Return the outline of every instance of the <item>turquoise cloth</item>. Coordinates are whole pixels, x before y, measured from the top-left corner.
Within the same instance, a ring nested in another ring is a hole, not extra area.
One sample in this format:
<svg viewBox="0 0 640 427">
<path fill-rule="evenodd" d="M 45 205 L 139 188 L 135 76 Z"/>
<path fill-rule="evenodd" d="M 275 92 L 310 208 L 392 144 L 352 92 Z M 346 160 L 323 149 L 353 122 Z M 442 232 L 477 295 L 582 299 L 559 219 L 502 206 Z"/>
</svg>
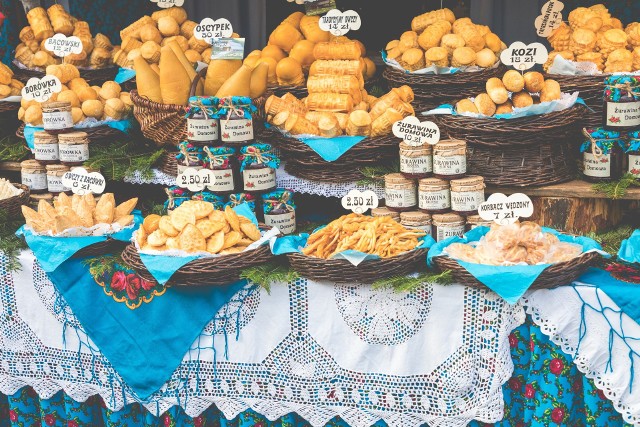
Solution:
<svg viewBox="0 0 640 427">
<path fill-rule="evenodd" d="M 459 261 L 457 262 L 478 280 L 503 298 L 511 304 L 515 304 L 529 288 L 537 278 L 549 265 L 526 265 L 504 266 L 492 266 Z M 455 236 L 437 243 L 430 249 L 427 260 L 429 266 L 433 267 L 433 258 L 443 255 L 444 250 L 452 243 L 468 243 L 478 241 L 489 231 L 489 227 L 482 226 L 473 229 L 461 237 Z M 543 228 L 544 232 L 556 235 L 560 241 L 578 244 L 583 247 L 583 252 L 594 250 L 602 251 L 600 245 L 593 240 L 585 237 L 568 236 L 551 229 Z"/>
<path fill-rule="evenodd" d="M 104 125 L 120 131 L 126 134 L 128 134 L 133 125 L 134 118 L 126 120 L 105 122 Z M 26 125 L 24 129 L 24 137 L 30 150 L 34 151 L 34 134 L 37 132 L 44 131 L 44 127 L 37 127 L 29 125 Z M 76 127 L 75 130 L 78 131 L 82 131 L 89 128 L 82 128 Z"/>
<path fill-rule="evenodd" d="M 121 84 L 127 81 L 131 80 L 136 77 L 136 73 L 134 69 L 123 68 L 121 67 L 118 72 L 114 80 L 116 83 Z"/>
<path fill-rule="evenodd" d="M 326 161 L 331 162 L 336 161 L 353 147 L 365 139 L 367 138 L 363 136 L 338 136 L 340 137 L 328 138 L 311 137 L 305 138 L 297 138 L 312 149 L 321 157 Z"/>
<path fill-rule="evenodd" d="M 619 280 L 614 277 L 608 272 L 600 269 L 591 268 L 576 281 L 579 282 L 594 285 L 603 290 L 616 304 L 623 312 L 633 319 L 636 323 L 640 323 L 640 288 L 637 283 L 630 283 Z"/>
<path fill-rule="evenodd" d="M 134 225 L 111 235 L 78 237 L 62 237 L 40 236 L 36 235 L 22 227 L 15 234 L 24 237 L 29 247 L 34 253 L 44 271 L 51 272 L 55 270 L 62 264 L 74 255 L 76 252 L 93 244 L 103 242 L 109 238 L 126 242 L 130 241 L 133 233 L 142 223 L 142 217 L 139 211 L 134 211 Z"/>
<path fill-rule="evenodd" d="M 633 263 L 640 263 L 640 230 L 635 230 L 631 236 L 627 239 L 623 241 L 620 248 L 618 253 L 618 257 L 622 260 L 626 262 Z"/>
</svg>

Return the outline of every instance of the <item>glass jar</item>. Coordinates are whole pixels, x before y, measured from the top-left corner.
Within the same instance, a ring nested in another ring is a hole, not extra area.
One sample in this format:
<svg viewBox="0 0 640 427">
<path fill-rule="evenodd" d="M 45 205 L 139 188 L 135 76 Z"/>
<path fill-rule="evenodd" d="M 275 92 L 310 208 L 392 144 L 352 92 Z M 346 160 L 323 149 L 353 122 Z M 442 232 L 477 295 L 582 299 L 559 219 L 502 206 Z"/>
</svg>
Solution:
<svg viewBox="0 0 640 427">
<path fill-rule="evenodd" d="M 485 186 L 483 177 L 479 176 L 469 176 L 464 178 L 450 181 L 451 187 L 451 206 L 452 210 L 463 216 L 470 215 L 477 212 L 479 205 L 485 201 L 485 195 L 484 190 Z"/>
<path fill-rule="evenodd" d="M 165 193 L 167 194 L 167 201 L 165 201 L 164 206 L 165 210 L 170 213 L 179 206 L 186 201 L 192 199 L 192 193 L 185 189 L 177 186 L 173 186 L 165 189 Z"/>
<path fill-rule="evenodd" d="M 377 207 L 379 208 L 372 209 L 371 212 L 371 216 L 374 217 L 390 217 L 397 222 L 400 222 L 400 214 L 385 207 Z"/>
<path fill-rule="evenodd" d="M 29 206 L 33 209 L 37 211 L 40 200 L 43 200 L 48 203 L 51 204 L 53 203 L 53 195 L 49 193 L 40 193 L 38 194 L 30 194 L 29 201 Z"/>
<path fill-rule="evenodd" d="M 419 181 L 419 190 L 418 194 L 419 204 L 419 209 L 423 212 L 432 214 L 448 212 L 451 208 L 451 202 L 450 185 L 448 181 L 437 178 L 426 178 Z"/>
<path fill-rule="evenodd" d="M 603 125 L 606 130 L 624 131 L 632 131 L 640 127 L 640 77 L 627 75 L 615 75 L 608 77 L 605 81 L 603 120 Z"/>
<path fill-rule="evenodd" d="M 196 170 L 204 169 L 204 159 L 205 155 L 202 147 L 190 143 L 186 141 L 182 141 L 178 146 L 179 153 L 176 155 L 177 167 L 177 171 L 178 175 L 182 174 L 187 168 L 192 168 Z"/>
<path fill-rule="evenodd" d="M 56 195 L 63 192 L 68 193 L 72 190 L 63 184 L 62 179 L 63 175 L 71 169 L 65 165 L 56 164 L 52 165 L 46 165 L 47 183 L 48 191 L 53 194 Z"/>
<path fill-rule="evenodd" d="M 70 133 L 60 134 L 58 138 L 60 161 L 63 165 L 72 166 L 79 166 L 89 159 L 89 141 L 87 133 L 83 132 L 72 132 Z"/>
<path fill-rule="evenodd" d="M 67 102 L 48 102 L 43 104 L 42 105 L 42 118 L 44 130 L 52 135 L 56 135 L 68 132 L 73 128 L 73 120 L 71 103 Z"/>
<path fill-rule="evenodd" d="M 624 145 L 619 132 L 611 131 L 600 128 L 588 129 L 583 131 L 587 139 L 582 145 L 581 149 L 583 156 L 583 175 L 585 180 L 592 182 L 608 182 L 616 180 L 622 177 L 624 157 L 622 147 Z"/>
<path fill-rule="evenodd" d="M 413 210 L 417 207 L 417 187 L 415 181 L 406 178 L 400 173 L 385 174 L 385 204 L 388 209 L 398 212 Z"/>
<path fill-rule="evenodd" d="M 45 165 L 42 164 L 35 160 L 26 160 L 20 163 L 21 167 L 21 183 L 29 188 L 31 193 L 43 193 L 47 192 L 47 175 Z"/>
<path fill-rule="evenodd" d="M 229 195 L 229 200 L 224 207 L 229 206 L 233 208 L 241 204 L 246 203 L 252 212 L 256 213 L 256 200 L 254 196 L 248 193 L 238 193 Z"/>
<path fill-rule="evenodd" d="M 205 168 L 211 170 L 214 176 L 213 180 L 209 189 L 215 193 L 221 195 L 227 195 L 236 191 L 236 187 L 237 179 L 236 180 L 238 166 L 235 157 L 235 150 L 228 147 L 222 147 L 210 148 L 206 146 L 202 148 L 205 156 Z"/>
<path fill-rule="evenodd" d="M 264 218 L 264 223 L 268 226 L 278 228 L 282 234 L 287 235 L 294 233 L 296 229 L 296 207 L 293 198 L 293 192 L 285 189 L 277 189 L 275 191 L 262 195 Z"/>
<path fill-rule="evenodd" d="M 208 98 L 190 98 L 190 110 L 187 119 L 187 139 L 189 143 L 202 146 L 214 146 L 219 144 L 219 125 L 218 120 L 215 116 L 217 112 L 213 106 L 207 106 L 205 100 Z"/>
<path fill-rule="evenodd" d="M 466 231 L 469 231 L 477 227 L 482 226 L 490 227 L 494 221 L 486 220 L 480 217 L 480 215 L 470 215 L 466 217 Z"/>
<path fill-rule="evenodd" d="M 433 169 L 433 147 L 429 144 L 417 147 L 409 145 L 404 142 L 399 144 L 400 167 L 400 171 L 405 178 L 410 179 L 419 179 L 426 178 L 432 175 Z"/>
<path fill-rule="evenodd" d="M 640 178 L 640 131 L 637 131 L 629 133 L 628 138 L 628 143 L 626 147 L 627 167 L 627 173 L 632 174 L 635 178 Z"/>
<path fill-rule="evenodd" d="M 245 192 L 259 193 L 273 191 L 276 187 L 276 170 L 280 164 L 280 159 L 273 154 L 271 145 L 267 144 L 254 144 L 241 148 L 240 160 L 242 161 L 241 168 L 243 180 L 243 187 Z"/>
<path fill-rule="evenodd" d="M 36 160 L 42 164 L 53 164 L 59 162 L 59 156 L 58 137 L 42 131 L 34 132 L 34 156 Z"/>
<path fill-rule="evenodd" d="M 433 232 L 433 236 L 436 241 L 441 241 L 454 236 L 462 237 L 465 232 L 465 219 L 461 216 L 455 213 L 447 213 L 445 214 L 436 214 L 432 216 Z"/>
<path fill-rule="evenodd" d="M 467 147 L 466 142 L 457 140 L 445 140 L 437 143 L 433 150 L 433 176 L 437 178 L 449 180 L 463 178 L 467 172 Z"/>
<path fill-rule="evenodd" d="M 412 229 L 424 231 L 428 235 L 432 235 L 432 220 L 431 215 L 418 211 L 400 212 L 400 223 L 408 229 Z"/>
<path fill-rule="evenodd" d="M 238 97 L 233 97 L 231 100 L 227 98 L 220 101 L 220 140 L 223 144 L 242 145 L 254 144 L 254 131 L 252 113 L 256 108 L 252 106 L 250 98 Z"/>
</svg>

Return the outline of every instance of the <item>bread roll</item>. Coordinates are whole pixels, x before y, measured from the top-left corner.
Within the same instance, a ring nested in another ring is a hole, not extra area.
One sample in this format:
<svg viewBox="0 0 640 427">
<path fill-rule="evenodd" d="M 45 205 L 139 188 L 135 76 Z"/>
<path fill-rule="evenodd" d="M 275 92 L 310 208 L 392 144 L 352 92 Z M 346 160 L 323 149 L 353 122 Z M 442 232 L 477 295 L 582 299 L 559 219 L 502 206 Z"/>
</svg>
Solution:
<svg viewBox="0 0 640 427">
<path fill-rule="evenodd" d="M 321 93 L 310 93 L 306 100 L 306 105 L 309 110 L 339 112 L 350 112 L 353 110 L 354 106 L 353 98 L 349 95 L 345 94 Z"/>
<path fill-rule="evenodd" d="M 475 97 L 474 103 L 480 114 L 487 116 L 494 116 L 496 109 L 496 105 L 487 93 L 482 93 Z"/>
<path fill-rule="evenodd" d="M 539 93 L 542 89 L 544 85 L 544 77 L 541 73 L 533 71 L 525 73 L 524 78 L 525 84 L 525 88 L 528 92 L 533 93 Z"/>
<path fill-rule="evenodd" d="M 308 134 L 313 135 L 319 135 L 320 133 L 318 126 L 315 125 L 307 120 L 302 116 L 294 113 L 290 113 L 285 123 L 285 130 L 293 135 L 304 135 Z"/>
<path fill-rule="evenodd" d="M 503 104 L 497 105 L 495 115 L 508 114 L 512 113 L 513 111 L 513 106 L 512 102 L 509 100 Z"/>
<path fill-rule="evenodd" d="M 493 77 L 488 80 L 486 84 L 486 90 L 488 94 L 492 101 L 496 104 L 503 104 L 509 100 L 509 96 L 508 92 L 503 83 L 499 78 Z"/>
<path fill-rule="evenodd" d="M 462 99 L 456 103 L 456 111 L 458 114 L 463 113 L 470 113 L 479 114 L 478 109 L 474 103 L 474 102 L 469 99 Z"/>
<path fill-rule="evenodd" d="M 309 16 L 303 15 L 299 22 L 299 29 L 302 33 L 306 39 L 313 43 L 327 42 L 330 38 L 330 33 L 320 29 L 319 24 L 320 16 Z"/>
<path fill-rule="evenodd" d="M 315 60 L 315 57 L 313 52 L 315 44 L 308 40 L 301 40 L 295 44 L 289 54 L 289 57 L 295 59 L 302 65 L 303 69 L 308 70 Z"/>
<path fill-rule="evenodd" d="M 330 138 L 342 135 L 342 129 L 336 117 L 332 115 L 323 117 L 319 119 L 317 126 L 319 130 L 319 136 Z"/>
<path fill-rule="evenodd" d="M 533 100 L 530 94 L 525 91 L 521 91 L 512 95 L 512 103 L 514 108 L 524 108 L 533 105 Z"/>
<path fill-rule="evenodd" d="M 267 45 L 262 49 L 260 58 L 261 57 L 268 57 L 273 58 L 277 62 L 287 57 L 286 53 L 279 47 L 275 45 Z"/>
<path fill-rule="evenodd" d="M 420 69 L 425 68 L 425 55 L 421 49 L 417 48 L 411 48 L 405 52 L 402 56 L 400 63 L 406 70 L 411 71 L 415 71 Z"/>
<path fill-rule="evenodd" d="M 293 47 L 296 43 L 304 38 L 302 34 L 292 25 L 286 22 L 283 22 L 272 32 L 269 38 L 269 44 L 275 45 L 279 47 L 286 52 L 290 52 Z"/>
<path fill-rule="evenodd" d="M 358 60 L 361 56 L 361 51 L 359 46 L 355 41 L 344 43 L 322 42 L 316 44 L 314 48 L 314 57 L 318 60 Z"/>
<path fill-rule="evenodd" d="M 401 113 L 396 110 L 392 108 L 388 108 L 385 112 L 373 121 L 372 124 L 371 137 L 387 135 L 391 133 L 393 125 L 396 122 L 403 119 L 404 117 Z"/>
<path fill-rule="evenodd" d="M 515 70 L 509 70 L 503 75 L 502 81 L 507 90 L 514 93 L 520 92 L 524 89 L 525 83 L 524 78 L 521 73 Z"/>
<path fill-rule="evenodd" d="M 485 48 L 477 52 L 476 59 L 476 63 L 479 67 L 488 68 L 492 67 L 496 63 L 497 59 L 496 55 L 490 48 Z"/>
<path fill-rule="evenodd" d="M 300 86 L 304 85 L 304 76 L 301 64 L 295 59 L 289 57 L 283 59 L 277 63 L 276 70 L 276 74 L 279 85 L 284 86 L 289 85 Z M 261 63 L 257 65 L 264 64 Z"/>
<path fill-rule="evenodd" d="M 541 91 L 540 96 L 540 102 L 549 102 L 555 100 L 559 100 L 561 97 L 561 89 L 559 84 L 556 80 L 548 79 L 544 81 L 544 86 Z"/>
</svg>

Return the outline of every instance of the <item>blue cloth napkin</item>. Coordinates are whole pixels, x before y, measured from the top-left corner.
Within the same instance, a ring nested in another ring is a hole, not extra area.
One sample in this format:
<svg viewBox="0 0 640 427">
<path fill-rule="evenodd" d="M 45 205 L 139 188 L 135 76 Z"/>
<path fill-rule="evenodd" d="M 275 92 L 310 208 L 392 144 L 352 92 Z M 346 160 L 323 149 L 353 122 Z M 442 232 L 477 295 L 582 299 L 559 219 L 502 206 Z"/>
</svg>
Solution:
<svg viewBox="0 0 640 427">
<path fill-rule="evenodd" d="M 491 266 L 460 261 L 457 262 L 478 280 L 503 298 L 511 304 L 515 304 L 537 278 L 549 265 Z M 427 260 L 429 266 L 433 268 L 433 258 L 442 255 L 447 246 L 453 243 L 468 243 L 478 241 L 489 231 L 489 227 L 482 226 L 472 229 L 462 237 L 455 236 L 437 243 L 430 249 Z M 560 241 L 578 244 L 583 247 L 583 252 L 594 250 L 602 251 L 600 245 L 595 241 L 585 237 L 564 235 L 552 229 L 543 228 L 544 232 L 556 235 Z"/>
<path fill-rule="evenodd" d="M 70 259 L 48 275 L 84 328 L 89 337 L 109 361 L 125 382 L 143 400 L 158 390 L 169 379 L 205 326 L 234 295 L 246 285 L 245 281 L 223 286 L 174 287 L 166 289 L 165 294 L 133 310 L 105 295 L 102 288 L 98 285 L 80 259 Z"/>
<path fill-rule="evenodd" d="M 638 284 L 625 282 L 614 278 L 609 272 L 595 268 L 591 268 L 576 281 L 579 282 L 596 286 L 604 291 L 620 308 L 623 312 L 640 324 L 640 287 Z"/>
<path fill-rule="evenodd" d="M 297 138 L 312 149 L 321 157 L 326 161 L 331 162 L 336 161 L 350 149 L 365 139 L 367 137 L 359 136 L 338 136 L 340 137 L 328 138 L 309 137 L 307 138 Z"/>
<path fill-rule="evenodd" d="M 75 237 L 62 237 L 40 236 L 36 235 L 22 227 L 15 234 L 24 237 L 29 247 L 34 253 L 44 271 L 51 272 L 55 270 L 77 252 L 93 244 L 106 241 L 108 237 L 125 242 L 129 242 L 134 232 L 142 223 L 142 217 L 139 211 L 134 211 L 134 225 L 111 235 Z"/>
<path fill-rule="evenodd" d="M 618 257 L 622 260 L 626 262 L 633 263 L 640 263 L 640 230 L 635 230 L 631 236 L 627 239 L 623 241 L 620 248 L 618 253 Z"/>
<path fill-rule="evenodd" d="M 127 119 L 129 120 L 113 121 L 105 122 L 104 125 L 120 131 L 124 133 L 128 134 L 133 125 L 134 119 Z M 24 132 L 24 136 L 27 143 L 29 149 L 32 151 L 34 150 L 34 134 L 37 132 L 44 131 L 44 127 L 36 127 L 29 125 L 25 125 Z M 74 127 L 75 130 L 80 131 L 87 128 L 78 127 Z"/>
<path fill-rule="evenodd" d="M 118 72 L 114 80 L 116 83 L 121 84 L 132 79 L 136 77 L 136 73 L 134 69 L 123 68 L 121 67 Z"/>
</svg>

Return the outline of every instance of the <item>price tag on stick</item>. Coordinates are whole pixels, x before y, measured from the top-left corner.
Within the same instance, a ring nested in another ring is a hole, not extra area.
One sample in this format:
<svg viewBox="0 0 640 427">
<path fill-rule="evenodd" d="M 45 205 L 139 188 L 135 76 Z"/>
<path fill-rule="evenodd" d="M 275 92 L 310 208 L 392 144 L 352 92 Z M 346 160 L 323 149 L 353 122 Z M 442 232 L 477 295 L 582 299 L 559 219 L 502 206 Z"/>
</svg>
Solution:
<svg viewBox="0 0 640 427">
<path fill-rule="evenodd" d="M 51 37 L 45 40 L 44 47 L 55 55 L 63 58 L 72 54 L 80 54 L 83 50 L 83 46 L 82 42 L 78 37 L 74 36 L 67 37 L 65 34 L 58 33 Z"/>
<path fill-rule="evenodd" d="M 320 18 L 319 25 L 321 30 L 329 32 L 335 36 L 341 36 L 346 34 L 350 31 L 360 30 L 361 24 L 361 20 L 359 14 L 353 10 L 349 10 L 342 12 L 337 9 L 332 9 Z"/>
<path fill-rule="evenodd" d="M 196 192 L 204 190 L 206 188 L 213 189 L 213 184 L 216 178 L 212 171 L 208 169 L 202 169 L 198 170 L 194 168 L 187 168 L 177 177 L 176 184 L 178 187 L 185 188 L 191 191 Z"/>
<path fill-rule="evenodd" d="M 349 191 L 348 194 L 343 197 L 341 201 L 343 208 L 359 214 L 363 214 L 368 210 L 377 208 L 379 204 L 378 196 L 371 190 L 367 190 L 363 192 L 354 189 Z"/>
<path fill-rule="evenodd" d="M 151 2 L 156 3 L 161 8 L 169 8 L 175 6 L 179 7 L 184 5 L 184 0 L 150 0 Z"/>
<path fill-rule="evenodd" d="M 535 26 L 538 37 L 547 37 L 557 28 L 562 24 L 562 11 L 564 8 L 564 4 L 558 0 L 549 0 L 542 6 L 541 13 L 535 20 Z"/>
<path fill-rule="evenodd" d="M 21 95 L 26 101 L 30 101 L 34 100 L 40 103 L 48 101 L 54 93 L 59 93 L 62 89 L 62 84 L 56 76 L 48 75 L 39 80 L 37 77 L 30 78 L 21 91 Z"/>
<path fill-rule="evenodd" d="M 214 38 L 212 41 L 211 59 L 240 60 L 244 59 L 244 52 L 245 38 Z"/>
<path fill-rule="evenodd" d="M 506 49 L 501 53 L 500 58 L 505 65 L 512 66 L 517 70 L 523 71 L 531 68 L 538 64 L 545 64 L 548 58 L 548 52 L 546 47 L 540 43 L 533 43 L 526 45 L 522 42 L 514 42 Z"/>
<path fill-rule="evenodd" d="M 92 172 L 90 173 L 83 168 L 77 168 L 72 171 L 66 172 L 62 177 L 62 183 L 66 188 L 70 188 L 73 194 L 84 195 L 89 193 L 100 194 L 104 192 L 106 185 L 106 181 L 103 175 L 97 172 Z"/>
<path fill-rule="evenodd" d="M 337 8 L 335 0 L 317 0 L 313 1 L 304 1 L 306 15 L 310 16 L 321 15 L 325 14 L 329 11 Z"/>
<path fill-rule="evenodd" d="M 214 38 L 228 38 L 232 36 L 233 30 L 231 23 L 227 19 L 223 18 L 214 21 L 212 18 L 204 18 L 194 29 L 194 36 L 196 39 L 203 40 L 210 44 Z"/>
<path fill-rule="evenodd" d="M 534 212 L 532 200 L 526 195 L 522 193 L 517 193 L 507 196 L 501 193 L 494 193 L 483 203 L 479 205 L 478 212 L 481 218 L 488 221 L 493 221 L 501 225 L 506 225 L 515 223 L 520 217 L 530 217 Z"/>
<path fill-rule="evenodd" d="M 394 123 L 392 129 L 395 136 L 402 139 L 407 144 L 411 146 L 421 146 L 427 143 L 434 145 L 440 141 L 440 131 L 438 126 L 434 123 L 430 121 L 421 122 L 416 116 L 408 116 L 402 120 Z"/>
</svg>

